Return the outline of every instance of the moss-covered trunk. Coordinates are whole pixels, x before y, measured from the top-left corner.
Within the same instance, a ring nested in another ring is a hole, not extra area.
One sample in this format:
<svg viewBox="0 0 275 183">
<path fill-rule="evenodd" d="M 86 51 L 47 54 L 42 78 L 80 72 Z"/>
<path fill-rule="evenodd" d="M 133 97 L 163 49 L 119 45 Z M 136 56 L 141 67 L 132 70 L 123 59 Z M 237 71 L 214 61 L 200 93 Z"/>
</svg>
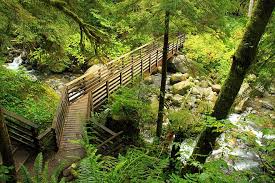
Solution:
<svg viewBox="0 0 275 183">
<path fill-rule="evenodd" d="M 273 0 L 258 0 L 255 6 L 254 10 L 250 19 L 246 27 L 242 40 L 237 49 L 233 57 L 233 62 L 230 71 L 229 75 L 223 86 L 217 101 L 216 101 L 212 115 L 214 117 L 220 120 L 226 118 L 231 107 L 237 95 L 242 84 L 246 74 L 249 68 L 255 59 L 259 42 L 261 38 L 264 33 L 265 29 L 274 9 L 275 1 Z M 204 163 L 209 154 L 211 153 L 214 147 L 216 139 L 220 134 L 220 133 L 215 132 L 215 128 L 208 127 L 201 134 L 195 149 L 192 155 L 193 159 L 200 162 L 200 163 Z M 198 170 L 194 167 L 190 166 L 184 169 L 193 172 Z"/>
<path fill-rule="evenodd" d="M 4 166 L 9 167 L 13 167 L 9 172 L 9 174 L 8 174 L 10 178 L 7 182 L 8 183 L 16 183 L 16 176 L 15 163 L 13 158 L 12 151 L 11 142 L 9 137 L 8 130 L 4 122 L 4 118 L 3 113 L 1 107 L 0 110 L 0 152 L 2 156 L 2 161 Z"/>
<path fill-rule="evenodd" d="M 163 48 L 162 67 L 162 74 L 160 91 L 159 102 L 159 106 L 157 122 L 157 128 L 156 133 L 157 137 L 160 137 L 162 132 L 162 126 L 164 115 L 164 104 L 166 88 L 167 69 L 167 60 L 169 45 L 169 21 L 170 15 L 169 11 L 166 11 L 165 16 L 165 24 L 164 43 Z"/>
</svg>

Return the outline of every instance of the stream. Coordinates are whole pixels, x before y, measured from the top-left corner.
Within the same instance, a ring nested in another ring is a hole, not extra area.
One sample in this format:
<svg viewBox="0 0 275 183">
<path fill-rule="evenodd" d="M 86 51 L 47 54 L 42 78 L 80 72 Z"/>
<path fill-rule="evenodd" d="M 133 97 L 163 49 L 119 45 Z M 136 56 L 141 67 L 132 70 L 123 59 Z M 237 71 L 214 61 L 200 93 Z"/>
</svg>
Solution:
<svg viewBox="0 0 275 183">
<path fill-rule="evenodd" d="M 52 88 L 55 90 L 58 95 L 61 95 L 62 88 L 66 85 L 65 84 L 73 80 L 78 77 L 79 77 L 79 74 L 65 73 L 60 74 L 46 73 L 42 73 L 38 71 L 31 69 L 33 70 L 28 70 L 24 67 L 23 62 L 22 55 L 18 55 L 20 56 L 15 57 L 11 63 L 6 63 L 4 66 L 8 69 L 15 71 L 22 71 L 26 72 L 26 73 L 32 81 L 40 81 L 47 84 Z"/>
<path fill-rule="evenodd" d="M 228 119 L 234 126 L 233 128 L 225 132 L 218 138 L 217 143 L 217 147 L 208 158 L 207 161 L 218 159 L 222 159 L 226 161 L 228 165 L 232 167 L 236 170 L 246 170 L 256 168 L 261 164 L 261 160 L 258 154 L 251 149 L 248 144 L 238 137 L 238 135 L 247 133 L 251 135 L 255 136 L 255 142 L 260 146 L 264 146 L 263 141 L 267 140 L 271 140 L 275 139 L 275 134 L 271 135 L 264 135 L 253 121 L 246 118 L 252 111 L 248 110 L 241 114 L 232 113 L 234 114 L 229 115 Z M 185 164 L 190 157 L 195 146 L 196 139 L 187 139 L 182 142 L 180 151 L 181 157 L 181 161 Z"/>
</svg>

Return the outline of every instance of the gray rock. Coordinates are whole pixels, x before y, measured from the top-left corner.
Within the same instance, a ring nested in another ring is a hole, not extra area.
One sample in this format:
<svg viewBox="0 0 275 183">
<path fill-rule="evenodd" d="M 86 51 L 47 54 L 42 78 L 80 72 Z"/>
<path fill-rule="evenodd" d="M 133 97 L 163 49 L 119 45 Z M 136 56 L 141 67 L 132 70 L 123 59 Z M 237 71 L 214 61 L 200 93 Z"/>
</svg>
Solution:
<svg viewBox="0 0 275 183">
<path fill-rule="evenodd" d="M 172 87 L 172 91 L 174 95 L 175 94 L 185 95 L 190 88 L 192 87 L 193 83 L 188 80 L 184 81 L 182 81 L 178 83 L 173 85 Z"/>
<path fill-rule="evenodd" d="M 172 84 L 172 85 L 182 81 L 184 81 L 188 79 L 189 75 L 188 73 L 183 74 L 181 73 L 175 73 L 177 74 L 172 74 L 170 80 L 170 84 Z"/>
<path fill-rule="evenodd" d="M 179 72 L 184 73 L 188 72 L 188 68 L 187 68 L 185 63 L 188 62 L 186 56 L 184 55 L 179 55 L 177 56 L 172 58 L 168 60 L 167 64 L 167 68 L 168 72 L 174 73 Z"/>
</svg>

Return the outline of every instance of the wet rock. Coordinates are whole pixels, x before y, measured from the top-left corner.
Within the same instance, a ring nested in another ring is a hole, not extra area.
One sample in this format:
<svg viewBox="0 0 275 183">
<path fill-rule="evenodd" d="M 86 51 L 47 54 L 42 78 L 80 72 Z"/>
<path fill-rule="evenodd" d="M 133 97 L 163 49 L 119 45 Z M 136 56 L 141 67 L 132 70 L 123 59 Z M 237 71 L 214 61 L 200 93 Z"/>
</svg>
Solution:
<svg viewBox="0 0 275 183">
<path fill-rule="evenodd" d="M 188 79 L 189 75 L 188 73 L 183 74 L 181 73 L 175 73 L 177 74 L 172 74 L 170 80 L 170 84 L 172 85 L 182 81 L 184 81 Z"/>
<path fill-rule="evenodd" d="M 219 93 L 221 89 L 221 85 L 217 84 L 213 85 L 212 86 L 212 91 L 217 92 L 215 93 Z"/>
<path fill-rule="evenodd" d="M 186 81 L 182 81 L 178 83 L 173 85 L 172 87 L 172 91 L 174 95 L 175 94 L 185 95 L 190 88 L 192 87 L 193 83 L 188 80 Z"/>
<path fill-rule="evenodd" d="M 188 68 L 187 68 L 185 63 L 188 62 L 186 56 L 184 55 L 178 55 L 174 57 L 172 57 L 172 58 L 168 60 L 167 64 L 167 68 L 168 72 L 174 73 L 178 72 L 185 73 L 188 71 Z"/>
</svg>

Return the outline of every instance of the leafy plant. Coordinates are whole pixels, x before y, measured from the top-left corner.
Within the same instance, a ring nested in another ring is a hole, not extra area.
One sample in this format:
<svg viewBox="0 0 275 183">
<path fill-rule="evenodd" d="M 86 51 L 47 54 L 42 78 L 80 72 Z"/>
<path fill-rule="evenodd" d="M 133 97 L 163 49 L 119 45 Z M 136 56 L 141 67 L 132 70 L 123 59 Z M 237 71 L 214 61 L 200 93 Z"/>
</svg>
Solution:
<svg viewBox="0 0 275 183">
<path fill-rule="evenodd" d="M 57 166 L 53 171 L 52 175 L 49 175 L 48 163 L 45 163 L 44 167 L 43 164 L 43 158 L 42 153 L 39 153 L 35 160 L 33 171 L 34 169 L 34 174 L 32 177 L 30 173 L 24 165 L 21 166 L 20 172 L 24 183 L 49 183 L 47 182 L 56 183 L 65 183 L 65 180 L 63 179 L 60 181 L 58 181 L 58 178 L 63 169 L 64 168 L 62 163 Z"/>
</svg>

